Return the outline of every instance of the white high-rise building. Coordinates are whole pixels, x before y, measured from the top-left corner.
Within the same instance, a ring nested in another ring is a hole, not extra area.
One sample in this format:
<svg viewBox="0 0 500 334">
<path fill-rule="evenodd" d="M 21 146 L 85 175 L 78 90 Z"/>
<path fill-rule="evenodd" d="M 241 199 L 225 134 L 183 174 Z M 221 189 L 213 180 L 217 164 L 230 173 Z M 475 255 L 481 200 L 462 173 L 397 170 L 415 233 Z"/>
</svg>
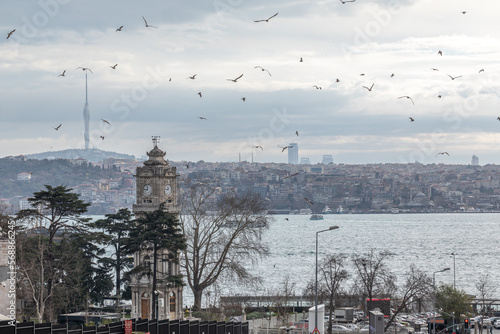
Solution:
<svg viewBox="0 0 500 334">
<path fill-rule="evenodd" d="M 477 156 L 473 155 L 471 161 L 471 165 L 474 166 L 478 166 L 479 164 L 479 158 Z"/>
<path fill-rule="evenodd" d="M 329 165 L 327 164 L 333 163 L 333 159 L 332 155 L 323 155 L 322 164 Z"/>
<path fill-rule="evenodd" d="M 288 163 L 291 164 L 297 164 L 299 163 L 298 156 L 298 144 L 296 143 L 290 143 L 288 146 Z"/>
</svg>

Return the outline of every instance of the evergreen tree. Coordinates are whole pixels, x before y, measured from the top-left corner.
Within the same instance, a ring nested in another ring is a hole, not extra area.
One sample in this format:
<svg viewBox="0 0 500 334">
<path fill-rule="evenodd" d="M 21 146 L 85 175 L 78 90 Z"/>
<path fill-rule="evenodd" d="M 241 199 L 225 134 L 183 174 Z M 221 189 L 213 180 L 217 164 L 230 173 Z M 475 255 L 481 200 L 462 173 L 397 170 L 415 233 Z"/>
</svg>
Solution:
<svg viewBox="0 0 500 334">
<path fill-rule="evenodd" d="M 98 260 L 104 267 L 111 268 L 115 271 L 115 287 L 116 307 L 118 308 L 123 276 L 122 272 L 128 269 L 133 262 L 132 258 L 126 256 L 130 254 L 130 252 L 127 248 L 129 241 L 129 233 L 135 226 L 132 213 L 127 208 L 123 208 L 114 214 L 107 214 L 105 219 L 97 220 L 92 226 L 103 230 L 107 237 L 103 242 L 104 244 L 113 248 L 113 255 L 102 257 Z"/>
</svg>

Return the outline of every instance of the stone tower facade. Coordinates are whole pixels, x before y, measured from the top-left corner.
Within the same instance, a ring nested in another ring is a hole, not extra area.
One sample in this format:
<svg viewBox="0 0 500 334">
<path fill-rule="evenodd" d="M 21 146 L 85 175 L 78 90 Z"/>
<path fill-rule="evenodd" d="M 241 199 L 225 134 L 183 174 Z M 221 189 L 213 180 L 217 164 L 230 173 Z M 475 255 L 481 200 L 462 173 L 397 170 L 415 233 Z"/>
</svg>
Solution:
<svg viewBox="0 0 500 334">
<path fill-rule="evenodd" d="M 136 203 L 133 207 L 133 211 L 136 217 L 147 212 L 152 212 L 158 209 L 161 203 L 165 203 L 165 211 L 178 216 L 180 211 L 178 200 L 177 176 L 175 167 L 170 166 L 164 158 L 165 152 L 158 148 L 158 137 L 153 137 L 154 148 L 146 154 L 149 158 L 142 167 L 138 167 L 136 171 Z M 153 305 L 152 298 L 158 298 L 158 319 L 180 319 L 182 315 L 182 287 L 170 289 L 162 282 L 162 278 L 180 274 L 180 264 L 176 262 L 167 260 L 167 250 L 158 256 L 157 266 L 158 270 L 157 275 L 158 282 L 156 292 L 152 291 L 153 279 L 151 275 L 135 276 L 131 278 L 132 302 L 132 318 L 151 318 Z M 152 268 L 150 260 L 154 257 L 146 251 L 141 251 L 134 254 L 134 267 L 142 264 L 148 265 Z"/>
</svg>

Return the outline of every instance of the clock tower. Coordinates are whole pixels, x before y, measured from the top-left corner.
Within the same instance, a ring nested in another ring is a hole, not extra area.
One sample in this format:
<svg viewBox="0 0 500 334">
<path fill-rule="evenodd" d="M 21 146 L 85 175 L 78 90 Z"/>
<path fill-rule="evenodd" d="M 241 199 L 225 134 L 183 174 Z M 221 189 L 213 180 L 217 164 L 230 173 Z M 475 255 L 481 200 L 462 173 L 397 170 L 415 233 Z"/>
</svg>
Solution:
<svg viewBox="0 0 500 334">
<path fill-rule="evenodd" d="M 154 148 L 146 154 L 149 158 L 142 167 L 136 167 L 136 202 L 133 206 L 133 212 L 136 217 L 148 212 L 152 212 L 158 209 L 161 203 L 165 203 L 164 207 L 166 211 L 173 214 L 178 218 L 180 210 L 178 202 L 178 195 L 176 167 L 171 166 L 164 158 L 166 153 L 158 148 L 159 137 L 153 136 Z M 132 293 L 132 318 L 151 318 L 153 305 L 152 298 L 156 298 L 158 307 L 157 313 L 159 320 L 168 319 L 180 319 L 182 315 L 182 287 L 170 288 L 162 282 L 162 278 L 180 274 L 180 267 L 179 262 L 168 260 L 168 250 L 160 252 L 157 263 L 157 288 L 154 296 L 152 296 L 152 275 L 132 275 L 130 284 Z M 134 267 L 142 265 L 153 269 L 152 255 L 145 251 L 139 251 L 134 254 Z"/>
</svg>

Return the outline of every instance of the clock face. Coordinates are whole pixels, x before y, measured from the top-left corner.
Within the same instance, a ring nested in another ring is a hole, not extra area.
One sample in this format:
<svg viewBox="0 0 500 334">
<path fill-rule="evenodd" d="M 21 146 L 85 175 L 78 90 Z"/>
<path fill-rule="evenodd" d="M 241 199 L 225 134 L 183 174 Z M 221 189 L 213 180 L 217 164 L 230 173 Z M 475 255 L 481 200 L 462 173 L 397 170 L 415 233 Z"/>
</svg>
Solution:
<svg viewBox="0 0 500 334">
<path fill-rule="evenodd" d="M 164 190 L 166 195 L 170 195 L 172 192 L 172 188 L 170 184 L 166 184 Z"/>
<path fill-rule="evenodd" d="M 144 195 L 148 196 L 151 195 L 152 191 L 152 186 L 150 184 L 146 184 L 145 186 L 144 184 L 143 191 Z"/>
</svg>

